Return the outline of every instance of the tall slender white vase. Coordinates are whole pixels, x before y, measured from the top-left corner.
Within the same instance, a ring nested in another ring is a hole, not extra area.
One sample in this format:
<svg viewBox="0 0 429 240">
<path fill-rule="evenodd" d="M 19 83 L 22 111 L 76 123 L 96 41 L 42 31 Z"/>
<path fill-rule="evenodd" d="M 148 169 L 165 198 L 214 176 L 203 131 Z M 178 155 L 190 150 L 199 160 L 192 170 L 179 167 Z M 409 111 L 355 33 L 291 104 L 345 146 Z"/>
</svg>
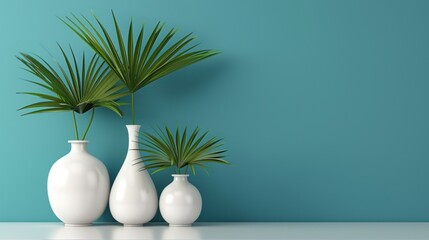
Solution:
<svg viewBox="0 0 429 240">
<path fill-rule="evenodd" d="M 153 182 L 148 172 L 146 171 L 140 171 L 142 164 L 136 164 L 140 159 L 140 153 L 137 149 L 139 148 L 138 143 L 138 137 L 140 125 L 127 125 L 129 140 L 128 152 L 124 162 L 114 182 L 111 190 L 109 204 L 112 215 L 117 221 L 124 224 L 124 226 L 139 226 L 150 221 L 155 216 L 158 206 L 158 196 Z"/>
<path fill-rule="evenodd" d="M 87 145 L 88 141 L 82 141 L 77 140 L 68 142 L 71 144 L 71 151 L 66 155 L 55 162 L 50 170 L 47 183 L 48 196 L 51 207 L 56 216 L 68 226 L 82 226 L 89 225 L 101 216 L 106 207 L 109 194 L 110 183 L 108 172 L 104 164 L 99 160 L 87 152 Z"/>
</svg>

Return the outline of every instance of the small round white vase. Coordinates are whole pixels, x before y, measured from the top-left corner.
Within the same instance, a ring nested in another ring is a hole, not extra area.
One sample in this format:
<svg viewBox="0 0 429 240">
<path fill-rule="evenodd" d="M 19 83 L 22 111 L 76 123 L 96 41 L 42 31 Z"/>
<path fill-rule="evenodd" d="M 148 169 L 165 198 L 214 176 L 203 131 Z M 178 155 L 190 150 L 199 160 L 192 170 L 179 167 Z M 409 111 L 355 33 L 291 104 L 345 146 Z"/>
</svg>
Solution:
<svg viewBox="0 0 429 240">
<path fill-rule="evenodd" d="M 150 221 L 155 216 L 158 206 L 158 198 L 154 183 L 146 170 L 142 171 L 140 169 L 145 165 L 136 163 L 141 160 L 138 143 L 138 137 L 140 125 L 127 125 L 129 137 L 129 143 L 128 152 L 124 162 L 112 186 L 109 203 L 110 210 L 115 220 L 129 227 L 135 226 L 139 226 Z"/>
<path fill-rule="evenodd" d="M 50 170 L 47 183 L 48 196 L 51 207 L 56 216 L 67 226 L 82 226 L 89 225 L 100 217 L 105 210 L 108 200 L 110 184 L 108 172 L 104 164 L 99 160 L 87 152 L 87 145 L 88 141 L 77 141 L 68 141 L 71 145 L 71 151 L 66 155 L 55 162 Z"/>
<path fill-rule="evenodd" d="M 190 183 L 189 184 L 187 177 L 190 175 L 184 174 L 173 174 L 173 180 L 161 193 L 159 205 L 161 214 L 165 221 L 168 222 L 171 227 L 176 227 L 191 226 L 194 221 L 198 218 L 201 212 L 202 206 L 202 200 L 201 195 L 197 188 Z"/>
</svg>

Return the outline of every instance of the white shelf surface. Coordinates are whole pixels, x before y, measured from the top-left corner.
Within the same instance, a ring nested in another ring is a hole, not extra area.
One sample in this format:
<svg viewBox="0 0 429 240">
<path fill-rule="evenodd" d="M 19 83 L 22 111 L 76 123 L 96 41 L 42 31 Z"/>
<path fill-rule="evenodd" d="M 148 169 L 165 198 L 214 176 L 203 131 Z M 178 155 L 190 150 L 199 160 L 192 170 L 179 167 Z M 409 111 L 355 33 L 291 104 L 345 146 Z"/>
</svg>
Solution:
<svg viewBox="0 0 429 240">
<path fill-rule="evenodd" d="M 340 240 L 357 239 L 361 240 L 370 239 L 393 239 L 397 240 L 402 239 L 412 240 L 417 239 L 429 239 L 429 223 L 291 223 L 287 222 L 281 223 L 234 223 L 230 222 L 218 223 L 197 223 L 190 227 L 169 227 L 165 224 L 152 224 L 141 227 L 126 227 L 116 224 L 97 224 L 86 227 L 66 227 L 59 223 L 36 223 L 30 222 L 22 223 L 0 222 L 0 239 L 10 240 L 45 239 L 85 239 L 98 240 L 119 239 L 123 240 L 134 239 L 157 239 L 161 240 L 168 239 L 185 239 L 189 240 L 200 239 L 214 239 L 218 240 L 225 239 L 229 240 L 248 239 L 283 239 L 292 240 L 296 239 L 305 240 L 315 240 L 319 239 L 328 240 Z"/>
</svg>

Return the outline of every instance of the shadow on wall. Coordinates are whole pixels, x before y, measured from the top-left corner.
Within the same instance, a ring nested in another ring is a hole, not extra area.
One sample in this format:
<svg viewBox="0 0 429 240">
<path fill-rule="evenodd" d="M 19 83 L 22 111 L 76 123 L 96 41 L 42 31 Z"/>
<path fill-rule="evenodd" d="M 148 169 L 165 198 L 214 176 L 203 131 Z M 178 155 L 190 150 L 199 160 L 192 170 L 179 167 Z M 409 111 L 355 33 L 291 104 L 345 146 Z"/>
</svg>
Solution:
<svg viewBox="0 0 429 240">
<path fill-rule="evenodd" d="M 159 98 L 171 101 L 194 99 L 199 99 L 198 95 L 208 91 L 216 86 L 225 86 L 221 81 L 225 80 L 219 77 L 232 68 L 231 60 L 225 59 L 221 54 L 214 59 L 203 63 L 199 63 L 186 69 L 183 69 L 153 83 L 147 89 L 143 89 L 143 94 L 138 94 L 137 99 L 142 105 L 142 109 L 146 109 L 148 111 L 154 111 L 150 105 L 152 101 Z"/>
</svg>

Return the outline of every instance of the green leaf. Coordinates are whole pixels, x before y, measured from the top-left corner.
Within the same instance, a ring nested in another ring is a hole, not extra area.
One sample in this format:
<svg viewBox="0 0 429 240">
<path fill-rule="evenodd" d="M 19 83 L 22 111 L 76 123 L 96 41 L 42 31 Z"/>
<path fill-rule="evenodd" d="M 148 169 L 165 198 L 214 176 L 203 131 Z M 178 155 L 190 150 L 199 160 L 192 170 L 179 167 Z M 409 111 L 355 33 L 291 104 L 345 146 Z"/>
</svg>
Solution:
<svg viewBox="0 0 429 240">
<path fill-rule="evenodd" d="M 205 164 L 210 163 L 229 164 L 229 162 L 224 159 L 224 154 L 227 150 L 217 149 L 222 146 L 221 139 L 213 137 L 206 141 L 204 139 L 208 133 L 206 131 L 202 135 L 197 127 L 192 132 L 189 138 L 187 138 L 187 127 L 181 132 L 178 127 L 174 132 L 174 135 L 168 127 L 163 128 L 154 129 L 156 135 L 145 132 L 139 138 L 139 142 L 142 147 L 138 150 L 142 152 L 141 163 L 148 165 L 141 167 L 145 170 L 150 169 L 157 169 L 151 174 L 170 168 L 180 169 L 186 167 L 186 169 L 190 168 L 193 174 L 196 174 L 195 165 L 207 172 Z"/>
<path fill-rule="evenodd" d="M 18 94 L 24 94 L 33 96 L 46 100 L 24 106 L 18 110 L 37 109 L 26 113 L 22 115 L 63 111 L 73 111 L 81 114 L 95 108 L 102 107 L 109 109 L 122 117 L 123 114 L 119 107 L 121 104 L 115 101 L 129 93 L 123 91 L 124 86 L 118 83 L 119 79 L 114 72 L 109 69 L 107 65 L 99 61 L 100 58 L 94 54 L 88 64 L 83 53 L 80 65 L 76 56 L 71 47 L 69 56 L 66 51 L 58 44 L 63 60 L 63 64 L 54 61 L 57 70 L 44 59 L 36 55 L 34 56 L 25 53 L 21 53 L 17 58 L 24 65 L 24 69 L 32 74 L 37 80 L 28 80 L 28 82 L 38 87 L 42 88 L 45 92 L 18 92 Z"/>
<path fill-rule="evenodd" d="M 112 16 L 113 24 L 109 24 L 103 23 L 94 15 L 95 24 L 84 16 L 78 17 L 74 15 L 61 20 L 98 55 L 103 59 L 110 68 L 118 77 L 131 94 L 139 90 L 149 84 L 171 73 L 218 54 L 219 52 L 210 49 L 204 50 L 194 50 L 194 46 L 198 45 L 194 43 L 195 38 L 188 34 L 177 40 L 174 38 L 177 32 L 176 28 L 171 28 L 168 32 L 164 34 L 164 24 L 159 22 L 150 32 L 149 36 L 145 39 L 145 26 L 141 24 L 136 41 L 134 45 L 133 23 L 130 19 L 128 28 L 128 33 L 123 35 L 118 20 L 112 10 Z M 114 34 L 110 34 L 107 30 L 110 25 L 114 25 Z M 132 104 L 132 113 L 134 113 L 134 105 Z"/>
</svg>

